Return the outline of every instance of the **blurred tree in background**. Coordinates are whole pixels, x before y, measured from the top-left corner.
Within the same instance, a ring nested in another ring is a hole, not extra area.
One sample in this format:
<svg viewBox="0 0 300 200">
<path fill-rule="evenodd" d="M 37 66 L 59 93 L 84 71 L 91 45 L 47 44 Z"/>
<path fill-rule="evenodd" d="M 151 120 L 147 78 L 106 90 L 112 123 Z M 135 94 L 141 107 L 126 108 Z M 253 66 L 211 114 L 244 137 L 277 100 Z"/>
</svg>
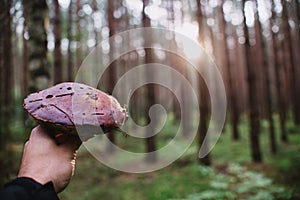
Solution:
<svg viewBox="0 0 300 200">
<path fill-rule="evenodd" d="M 29 92 L 35 92 L 47 88 L 50 84 L 50 64 L 47 55 L 48 50 L 47 45 L 47 26 L 49 26 L 48 11 L 48 6 L 45 0 L 42 1 L 36 0 L 32 1 L 23 1 L 24 13 L 24 19 L 26 22 L 27 27 L 28 47 L 28 54 L 29 84 Z M 60 42 L 56 43 L 60 45 Z"/>
<path fill-rule="evenodd" d="M 7 160 L 5 154 L 12 152 L 8 149 L 7 144 L 11 138 L 11 136 L 8 125 L 11 123 L 11 118 L 13 114 L 10 109 L 13 109 L 12 105 L 13 103 L 13 82 L 12 78 L 13 70 L 12 47 L 12 31 L 11 26 L 12 18 L 10 12 L 11 5 L 11 1 L 5 1 L 0 2 L 1 9 L 0 16 L 1 25 L 0 38 L 0 72 L 1 76 L 0 95 L 0 102 L 1 106 L 0 113 L 0 152 L 1 150 L 0 159 L 0 170 L 3 174 L 3 176 L 1 175 L 0 181 L 6 180 L 8 172 L 9 174 L 11 170 L 7 167 L 11 165 L 12 160 L 8 156 Z"/>
</svg>

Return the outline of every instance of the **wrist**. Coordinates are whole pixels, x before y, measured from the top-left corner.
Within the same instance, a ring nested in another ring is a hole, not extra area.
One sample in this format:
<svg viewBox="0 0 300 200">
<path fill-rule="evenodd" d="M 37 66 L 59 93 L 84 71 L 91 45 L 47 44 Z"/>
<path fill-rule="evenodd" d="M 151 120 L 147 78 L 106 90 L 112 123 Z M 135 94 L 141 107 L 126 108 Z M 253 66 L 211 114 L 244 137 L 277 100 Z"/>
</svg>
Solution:
<svg viewBox="0 0 300 200">
<path fill-rule="evenodd" d="M 31 172 L 25 170 L 25 171 L 21 169 L 21 170 L 18 175 L 17 178 L 17 179 L 22 178 L 24 178 L 32 180 L 35 182 L 41 184 L 39 185 L 43 185 L 46 184 L 46 183 L 51 181 L 50 179 L 46 179 L 46 178 L 38 175 L 41 173 L 35 172 L 31 173 Z"/>
</svg>

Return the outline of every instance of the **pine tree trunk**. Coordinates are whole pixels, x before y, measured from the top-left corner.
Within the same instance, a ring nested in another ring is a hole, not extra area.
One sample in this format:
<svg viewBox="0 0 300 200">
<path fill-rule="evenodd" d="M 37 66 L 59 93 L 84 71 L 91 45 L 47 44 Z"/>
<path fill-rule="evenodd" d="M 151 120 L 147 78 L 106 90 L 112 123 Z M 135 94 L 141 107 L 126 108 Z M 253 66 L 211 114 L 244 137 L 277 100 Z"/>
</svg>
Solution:
<svg viewBox="0 0 300 200">
<path fill-rule="evenodd" d="M 1 114 L 3 114 L 2 123 L 3 123 L 1 127 L 1 128 L 5 128 L 3 134 L 6 134 L 5 138 L 8 137 L 8 128 L 11 116 L 11 111 L 10 111 L 12 103 L 12 93 L 13 95 L 12 84 L 13 69 L 12 60 L 12 39 L 11 14 L 10 16 L 11 1 L 4 1 L 1 13 L 1 30 L 2 34 L 1 39 L 2 39 L 1 48 L 1 67 L 3 71 L 1 73 L 2 77 L 1 78 L 2 91 L 1 96 L 1 106 L 2 104 Z"/>
<path fill-rule="evenodd" d="M 30 72 L 29 89 L 30 92 L 35 92 L 44 89 L 48 87 L 50 82 L 50 72 L 49 74 L 50 65 L 47 59 L 47 36 L 46 31 L 45 24 L 47 17 L 48 8 L 46 0 L 33 0 L 29 1 L 23 1 L 24 6 L 25 10 L 24 9 L 28 29 L 29 41 L 28 39 L 29 72 Z"/>
<path fill-rule="evenodd" d="M 29 75 L 28 50 L 28 43 L 26 37 L 25 39 L 25 34 L 28 34 L 27 20 L 26 22 L 27 17 L 25 15 L 25 7 L 24 9 L 25 4 L 23 4 L 23 14 L 24 20 L 22 36 L 23 48 L 23 54 L 22 58 L 23 62 L 22 71 L 21 92 L 21 97 L 24 98 L 28 95 L 28 91 Z M 28 115 L 26 111 L 24 110 L 22 110 L 23 114 L 22 112 L 23 123 L 25 126 L 27 119 L 28 121 Z"/>
<path fill-rule="evenodd" d="M 295 5 L 296 11 L 295 18 L 297 19 L 296 22 L 296 27 L 298 27 L 298 36 L 299 42 L 298 40 L 299 44 L 298 42 L 298 48 L 300 45 L 300 27 L 299 29 L 300 25 L 300 1 L 295 1 Z M 298 68 L 299 72 L 300 72 L 300 71 Z M 297 31 L 297 28 L 296 29 Z"/>
<path fill-rule="evenodd" d="M 155 136 L 151 136 L 149 135 L 153 135 L 153 131 L 155 130 L 155 124 L 156 119 L 152 119 L 152 122 L 149 115 L 148 114 L 148 110 L 149 112 L 151 106 L 155 103 L 155 89 L 154 84 L 150 84 L 146 86 L 148 87 L 145 91 L 145 98 L 146 96 L 144 110 L 146 122 L 146 124 L 152 123 L 153 124 L 152 128 L 147 128 L 146 133 L 147 138 L 146 139 L 146 150 L 148 153 L 150 152 L 154 152 L 156 149 Z M 148 0 L 143 0 L 143 17 L 142 19 L 143 27 L 149 27 L 151 26 L 151 22 L 149 17 L 147 16 L 145 12 L 145 8 L 149 5 L 150 1 Z M 145 59 L 144 64 L 148 64 L 153 62 L 153 53 L 152 49 L 148 48 L 145 48 Z M 155 162 L 157 158 L 156 159 L 156 154 L 152 153 L 152 154 L 148 154 L 146 158 L 146 161 L 151 162 Z M 148 47 L 150 46 L 149 42 L 151 42 L 152 37 L 149 33 L 146 38 L 146 42 L 145 46 Z M 148 76 L 152 74 L 151 69 L 150 70 L 148 65 L 147 67 L 145 76 Z"/>
<path fill-rule="evenodd" d="M 190 96 L 188 95 L 188 91 L 185 87 L 181 87 L 180 91 L 181 93 L 181 102 L 183 102 L 182 107 L 181 117 L 182 119 L 182 127 L 183 135 L 184 135 L 188 137 L 191 133 L 191 129 L 192 125 L 191 122 L 192 115 L 191 117 L 192 112 L 191 107 L 192 102 Z M 180 66 L 180 73 L 185 77 L 187 81 L 189 81 L 188 72 L 188 67 L 189 67 L 186 61 L 179 56 L 176 56 L 177 59 Z"/>
<path fill-rule="evenodd" d="M 109 33 L 109 37 L 111 37 L 115 35 L 116 31 L 116 23 L 113 13 L 114 15 L 115 8 L 114 1 L 108 0 L 107 3 L 107 9 L 108 21 Z M 106 88 L 108 94 L 112 94 L 116 81 L 115 82 L 116 76 L 116 63 L 114 60 L 110 65 L 108 69 L 108 74 L 109 78 L 107 79 Z M 110 45 L 110 50 L 109 55 L 112 60 L 113 57 L 114 52 L 115 54 L 115 46 L 114 42 L 115 41 L 109 40 L 113 42 Z M 107 134 L 108 138 L 111 142 L 111 143 L 115 143 L 115 133 L 116 132 L 112 131 L 111 132 Z M 113 150 L 112 145 L 109 144 L 106 149 L 110 152 L 114 151 Z"/>
<path fill-rule="evenodd" d="M 29 76 L 28 63 L 28 45 L 27 41 L 24 35 L 28 33 L 27 23 L 26 19 L 28 18 L 25 15 L 25 11 L 24 13 L 25 7 L 24 9 L 25 3 L 23 6 L 23 14 L 24 20 L 22 36 L 23 48 L 23 58 L 22 56 L 23 64 L 23 73 L 21 89 L 22 97 L 25 97 L 28 93 L 28 83 L 29 79 L 28 74 Z"/>
<path fill-rule="evenodd" d="M 296 124 L 300 124 L 300 106 L 299 102 L 300 98 L 299 97 L 299 93 L 297 93 L 297 89 L 296 76 L 297 76 L 296 71 L 296 64 L 294 58 L 293 48 L 292 44 L 291 29 L 289 24 L 288 9 L 288 5 L 286 1 L 287 0 L 281 0 L 282 8 L 282 15 L 283 31 L 285 40 L 284 41 L 285 46 L 286 44 L 285 61 L 287 63 L 289 63 L 289 65 L 290 83 L 289 81 L 290 89 L 290 93 L 291 97 L 292 107 L 294 118 L 295 125 Z"/>
<path fill-rule="evenodd" d="M 219 11 L 221 18 L 219 24 L 220 22 L 220 29 L 222 33 L 223 37 L 222 44 L 224 51 L 225 59 L 223 64 L 225 69 L 227 73 L 227 82 L 228 88 L 227 93 L 228 97 L 228 101 L 230 112 L 232 127 L 232 136 L 233 140 L 238 140 L 239 138 L 238 126 L 239 118 L 239 114 L 237 104 L 237 100 L 235 92 L 233 86 L 233 78 L 232 67 L 230 63 L 230 56 L 229 51 L 227 45 L 227 37 L 226 30 L 227 24 L 225 20 L 224 14 L 222 10 L 222 6 L 219 6 Z M 224 0 L 222 0 L 222 5 L 224 4 Z"/>
<path fill-rule="evenodd" d="M 204 81 L 201 76 L 198 79 L 199 90 L 200 108 L 200 122 L 198 130 L 198 141 L 200 149 L 201 149 L 205 152 L 209 151 L 208 150 L 208 145 L 207 140 L 205 143 L 205 138 L 207 133 L 208 127 L 209 112 L 208 107 L 209 109 L 208 102 L 208 98 L 209 94 Z M 199 162 L 204 165 L 208 165 L 207 166 L 211 164 L 211 162 L 209 154 L 202 158 L 199 158 Z"/>
<path fill-rule="evenodd" d="M 76 57 L 76 64 L 75 73 L 78 70 L 81 64 L 82 60 L 82 36 L 80 23 L 81 21 L 81 17 L 79 13 L 80 13 L 81 7 L 81 0 L 77 0 L 76 3 L 76 35 L 77 44 L 78 46 L 77 45 Z"/>
<path fill-rule="evenodd" d="M 191 127 L 191 109 L 190 105 L 191 101 L 190 97 L 188 96 L 186 88 L 182 84 L 173 78 L 175 77 L 171 77 L 171 80 L 173 84 L 177 84 L 175 87 L 180 90 L 180 94 L 177 97 L 173 94 L 171 94 L 173 99 L 173 109 L 175 117 L 176 122 L 182 122 L 182 134 L 186 136 L 190 135 Z M 186 60 L 179 56 L 172 53 L 167 53 L 167 57 L 166 59 L 167 65 L 171 66 L 174 69 L 180 72 L 181 76 L 182 74 L 189 82 L 188 70 L 189 72 L 189 65 L 186 61 Z M 174 1 L 168 1 L 167 3 L 168 15 L 168 25 L 169 29 L 174 30 L 175 28 L 175 18 Z M 178 48 L 177 44 L 175 40 L 173 40 L 169 42 L 169 48 Z M 184 20 L 184 16 L 182 8 L 181 9 L 182 13 L 181 20 L 182 22 Z M 184 102 L 181 106 L 178 102 Z M 175 34 L 171 37 L 175 38 Z M 177 22 L 178 24 L 178 19 Z M 176 99 L 179 98 L 178 100 Z"/>
<path fill-rule="evenodd" d="M 266 99 L 266 89 L 264 73 L 263 60 L 263 55 L 264 51 L 261 45 L 262 44 L 261 29 L 258 17 L 258 12 L 254 10 L 254 33 L 255 37 L 254 39 L 255 43 L 251 48 L 252 53 L 253 51 L 253 61 L 252 65 L 255 69 L 256 77 L 255 85 L 256 83 L 257 92 L 256 96 L 260 98 L 258 99 L 257 97 L 257 99 L 259 114 L 260 119 L 267 118 L 267 112 L 265 103 L 267 102 L 263 101 Z M 252 0 L 252 4 L 254 7 L 255 3 L 255 0 Z M 259 101 L 259 99 L 262 99 L 262 101 Z"/>
<path fill-rule="evenodd" d="M 9 129 L 11 114 L 12 90 L 12 71 L 13 67 L 12 62 L 12 38 L 11 21 L 12 21 L 10 13 L 11 5 L 11 1 L 7 0 L 4 0 L 0 2 L 1 11 L 0 12 L 0 48 L 0 76 L 1 80 L 0 87 L 0 102 L 1 106 L 0 113 L 0 152 L 5 151 L 5 154 L 0 154 L 0 184 L 2 185 L 9 177 L 11 170 L 10 165 L 11 167 L 12 161 L 8 155 L 12 154 L 6 149 L 7 143 L 10 139 L 10 134 Z"/>
<path fill-rule="evenodd" d="M 282 77 L 284 73 L 283 72 L 283 67 L 278 54 L 280 48 L 281 50 L 282 42 L 283 41 L 279 41 L 276 36 L 277 36 L 277 33 L 272 32 L 271 36 L 272 38 L 272 44 L 273 48 L 272 51 L 273 63 L 274 61 L 275 74 L 277 94 L 277 104 L 279 116 L 280 130 L 281 139 L 283 142 L 287 142 L 288 140 L 286 131 L 286 127 L 285 123 L 286 119 L 286 104 L 283 91 L 283 82 Z M 276 26 L 276 14 L 274 10 L 275 6 L 273 3 L 272 8 L 272 26 Z"/>
<path fill-rule="evenodd" d="M 199 149 L 202 149 L 201 148 L 205 151 L 207 150 L 208 146 L 207 142 L 204 142 L 207 133 L 208 125 L 209 112 L 208 105 L 208 92 L 204 81 L 202 77 L 198 77 L 199 95 L 200 103 L 199 108 L 200 106 L 200 122 L 198 130 L 198 141 Z M 199 27 L 199 42 L 203 47 L 204 43 L 204 35 L 203 16 L 200 1 L 197 1 L 197 19 Z M 211 163 L 210 157 L 208 153 L 205 157 L 201 158 L 198 160 L 200 164 L 206 165 L 210 165 Z"/>
<path fill-rule="evenodd" d="M 5 48 L 4 50 L 5 29 L 5 25 L 4 21 L 6 18 L 4 9 L 5 7 L 5 1 L 0 1 L 0 6 L 2 9 L 0 13 L 0 19 L 2 23 L 0 23 L 0 29 L 3 31 L 0 31 L 0 79 L 3 80 L 4 78 L 5 71 L 4 52 Z M 4 138 L 5 138 L 4 135 L 6 131 L 4 129 L 5 127 L 3 122 L 4 118 L 4 113 L 3 115 L 4 110 L 4 106 L 1 106 L 0 113 L 0 150 L 2 150 L 5 143 Z M 0 105 L 4 105 L 4 98 L 5 92 L 4 87 L 4 83 L 2 80 L 0 83 Z M 2 165 L 2 160 L 1 162 L 1 167 Z M 2 166 L 1 169 L 2 171 Z"/>
<path fill-rule="evenodd" d="M 61 43 L 61 20 L 60 9 L 58 0 L 55 0 L 53 1 L 54 5 L 54 13 L 55 11 L 54 20 L 53 29 L 55 40 L 54 59 L 54 84 L 56 84 L 62 82 L 63 79 L 62 74 L 63 74 L 62 67 L 62 62 Z"/>
<path fill-rule="evenodd" d="M 260 151 L 259 136 L 260 129 L 259 116 L 259 109 L 257 97 L 257 90 L 256 83 L 257 79 L 255 69 L 251 60 L 254 56 L 255 55 L 252 55 L 249 35 L 249 31 L 246 22 L 246 16 L 244 8 L 245 6 L 245 0 L 242 0 L 244 19 L 243 30 L 244 28 L 245 45 L 246 55 L 245 57 L 246 61 L 247 77 L 248 81 L 249 105 L 250 130 L 250 138 L 251 146 L 252 160 L 255 162 L 262 162 L 261 149 Z"/>
<path fill-rule="evenodd" d="M 67 37 L 69 42 L 68 47 L 67 64 L 67 80 L 69 81 L 73 81 L 73 73 L 74 65 L 73 58 L 73 54 L 71 50 L 71 45 L 73 41 L 73 31 L 72 33 L 73 25 L 73 4 L 71 0 L 70 3 L 68 10 L 68 18 Z"/>
<path fill-rule="evenodd" d="M 300 58 L 299 54 L 300 50 L 300 2 L 298 1 L 293 1 L 288 3 L 292 4 L 290 5 L 291 9 L 294 8 L 294 11 L 293 20 L 296 24 L 294 28 L 294 37 L 292 43 L 293 48 L 294 46 L 294 56 L 293 56 L 295 60 L 294 59 L 295 67 L 294 65 L 295 71 L 295 77 L 300 77 Z M 300 79 L 298 78 L 296 78 L 296 96 L 297 99 L 296 100 L 299 104 L 300 100 L 300 95 L 297 95 L 298 94 L 300 94 Z M 299 125 L 300 125 L 300 121 L 299 116 L 298 114 L 297 117 L 295 120 L 296 124 Z M 300 113 L 299 106 L 297 112 Z"/>
<path fill-rule="evenodd" d="M 262 59 L 262 64 L 263 72 L 265 83 L 265 92 L 264 90 L 266 102 L 265 104 L 266 106 L 267 117 L 269 124 L 270 148 L 271 151 L 274 155 L 277 151 L 277 145 L 276 141 L 274 124 L 272 106 L 273 105 L 271 93 L 270 71 L 269 66 L 270 68 L 270 66 L 268 62 L 269 55 L 267 49 L 268 48 L 265 39 L 264 39 L 262 30 L 261 25 L 259 21 L 257 12 L 256 11 L 255 17 L 258 28 L 257 34 L 260 34 L 261 40 L 261 44 L 257 46 L 259 47 L 257 48 L 262 48 L 263 54 Z M 270 27 L 269 23 L 267 27 Z"/>
<path fill-rule="evenodd" d="M 96 45 L 99 41 L 98 42 L 99 38 L 99 32 L 98 32 L 95 24 L 95 20 L 93 20 L 94 35 L 96 43 Z M 93 11 L 94 13 L 98 11 L 97 1 L 95 0 L 93 0 L 92 3 Z"/>
<path fill-rule="evenodd" d="M 181 112 L 180 106 L 177 98 L 181 98 L 181 94 L 176 97 L 176 95 L 172 93 L 172 109 L 174 112 L 175 121 L 179 123 L 182 117 Z M 168 22 L 169 22 L 168 26 L 170 29 L 174 29 L 174 21 L 175 17 L 173 1 L 167 1 L 167 5 L 169 10 L 168 13 Z M 167 53 L 166 55 L 166 59 L 165 59 L 167 63 L 165 64 L 172 66 L 174 70 L 179 70 L 177 66 L 177 60 L 176 55 L 175 55 L 171 53 Z M 182 88 L 181 86 L 179 82 L 178 84 L 176 79 L 175 81 L 175 77 L 171 77 L 171 81 L 176 85 L 175 87 L 180 89 L 182 92 Z M 171 40 L 169 44 L 170 46 L 175 48 L 177 45 L 175 41 L 173 40 Z M 172 37 L 175 38 L 175 32 Z M 182 14 L 182 18 L 184 17 Z"/>
</svg>

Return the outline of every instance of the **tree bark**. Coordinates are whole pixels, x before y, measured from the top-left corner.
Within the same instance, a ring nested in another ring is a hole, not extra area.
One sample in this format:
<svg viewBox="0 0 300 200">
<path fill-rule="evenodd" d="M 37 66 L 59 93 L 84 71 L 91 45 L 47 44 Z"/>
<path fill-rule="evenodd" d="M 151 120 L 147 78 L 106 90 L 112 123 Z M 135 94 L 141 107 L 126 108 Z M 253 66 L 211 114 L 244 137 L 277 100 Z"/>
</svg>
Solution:
<svg viewBox="0 0 300 200">
<path fill-rule="evenodd" d="M 271 152 L 274 154 L 277 152 L 277 145 L 276 141 L 274 124 L 273 115 L 272 105 L 273 105 L 271 93 L 270 71 L 269 66 L 270 68 L 270 66 L 268 62 L 269 55 L 267 49 L 266 39 L 264 39 L 262 30 L 261 25 L 261 23 L 258 18 L 258 14 L 256 11 L 255 18 L 256 22 L 258 26 L 258 29 L 257 34 L 260 34 L 261 40 L 260 39 L 261 43 L 262 44 L 258 45 L 258 48 L 262 48 L 263 54 L 262 59 L 262 64 L 263 72 L 265 83 L 265 96 L 267 117 L 269 124 L 270 147 Z M 270 28 L 270 24 L 268 24 L 268 28 Z"/>
<path fill-rule="evenodd" d="M 108 0 L 107 1 L 107 9 L 109 33 L 109 37 L 111 37 L 115 35 L 116 33 L 116 23 L 113 13 L 114 15 L 115 8 L 114 1 Z M 109 79 L 108 77 L 107 82 L 106 89 L 109 94 L 112 94 L 116 81 L 116 63 L 114 60 L 110 65 L 108 69 L 108 73 Z M 114 41 L 110 40 L 113 43 L 110 43 L 110 48 L 109 55 L 111 59 L 112 59 L 116 49 L 115 50 Z M 112 131 L 111 132 L 107 134 L 108 138 L 109 139 L 111 143 L 115 143 L 115 133 L 116 132 Z M 108 144 L 107 149 L 110 153 L 111 152 L 113 151 L 112 145 Z"/>
<path fill-rule="evenodd" d="M 144 112 L 145 114 L 146 124 L 153 123 L 154 125 L 147 129 L 146 132 L 146 137 L 147 135 L 146 142 L 146 152 L 151 153 L 149 152 L 154 152 L 156 149 L 155 136 L 150 136 L 148 135 L 153 135 L 154 127 L 156 123 L 156 119 L 152 119 L 152 122 L 149 115 L 148 114 L 148 110 L 149 112 L 151 106 L 155 103 L 155 88 L 154 84 L 150 84 L 146 86 L 148 87 L 145 91 L 145 98 L 146 96 L 145 103 Z M 151 26 L 151 22 L 150 18 L 146 15 L 145 8 L 149 5 L 150 1 L 148 0 L 143 0 L 143 16 L 142 21 L 143 27 L 149 27 Z M 152 49 L 148 48 L 145 48 L 145 59 L 144 64 L 148 64 L 153 62 L 153 53 Z M 151 162 L 155 162 L 157 158 L 156 154 L 152 153 L 153 154 L 147 154 L 146 161 Z M 146 43 L 145 46 L 148 47 L 152 44 L 149 44 L 151 40 L 151 35 L 147 35 Z M 148 75 L 152 74 L 151 69 L 150 70 L 148 65 L 147 67 L 145 76 L 150 76 Z"/>
<path fill-rule="evenodd" d="M 28 34 L 27 21 L 26 22 L 27 17 L 25 15 L 25 7 L 24 9 L 25 3 L 23 6 L 23 14 L 24 20 L 22 36 L 23 48 L 23 58 L 22 56 L 23 64 L 23 69 L 22 73 L 23 73 L 22 79 L 21 92 L 22 97 L 26 97 L 24 96 L 27 95 L 28 91 L 28 78 L 29 80 L 28 73 L 29 75 L 28 66 L 28 48 L 27 39 L 25 38 L 25 34 Z"/>
<path fill-rule="evenodd" d="M 73 8 L 73 4 L 71 0 L 70 3 L 68 10 L 68 19 L 67 36 L 69 43 L 68 42 L 68 47 L 67 68 L 67 80 L 69 81 L 73 81 L 73 73 L 74 67 L 73 54 L 71 50 L 71 45 L 73 41 Z"/>
<path fill-rule="evenodd" d="M 182 115 L 178 99 L 176 98 L 182 98 L 182 93 L 180 93 L 180 97 L 176 97 L 175 94 L 172 93 L 172 110 L 174 110 L 174 113 L 175 121 L 179 123 L 182 117 Z M 174 5 L 173 1 L 169 1 L 171 0 L 167 1 L 168 13 L 168 26 L 170 29 L 174 29 L 174 24 L 175 16 L 174 9 Z M 176 55 L 173 54 L 168 52 L 167 54 L 166 52 L 166 57 L 165 61 L 167 65 L 171 65 L 173 69 L 174 69 L 179 71 L 177 63 Z M 176 85 L 175 87 L 180 89 L 181 92 L 182 90 L 182 88 L 180 84 L 181 83 L 177 83 L 174 77 L 171 77 L 171 81 Z M 176 48 L 177 45 L 175 41 L 173 40 L 171 40 L 169 44 L 171 48 Z M 172 37 L 175 38 L 175 32 Z M 184 16 L 185 15 L 180 16 L 183 18 Z"/>
<path fill-rule="evenodd" d="M 208 125 L 209 112 L 208 105 L 208 101 L 207 96 L 208 98 L 208 92 L 203 79 L 199 73 L 198 81 L 199 91 L 199 95 L 198 99 L 200 100 L 200 106 L 199 104 L 200 110 L 200 122 L 198 130 L 198 142 L 199 148 L 200 150 L 202 146 L 204 150 L 208 148 L 207 146 L 208 144 L 204 142 L 207 133 Z M 199 42 L 203 47 L 204 43 L 204 33 L 203 16 L 200 1 L 197 0 L 197 18 L 199 29 Z M 208 153 L 205 157 L 201 158 L 198 159 L 199 163 L 203 165 L 210 165 L 211 163 L 210 157 Z"/>
<path fill-rule="evenodd" d="M 3 114 L 2 122 L 3 134 L 6 134 L 5 138 L 8 137 L 8 128 L 10 120 L 11 114 L 12 97 L 13 92 L 12 85 L 13 81 L 12 48 L 12 32 L 11 21 L 12 19 L 10 13 L 11 5 L 11 1 L 5 0 L 2 4 L 1 18 L 1 53 L 0 51 L 1 57 L 1 66 L 2 70 L 1 75 L 1 86 L 2 90 L 1 97 L 1 105 L 3 105 L 1 110 L 1 114 Z"/>
<path fill-rule="evenodd" d="M 300 29 L 299 31 L 300 23 L 300 3 L 299 1 L 295 1 L 296 13 L 295 18 L 296 16 L 297 21 L 296 19 L 296 28 L 297 26 L 296 30 L 298 27 L 298 37 L 300 43 L 300 41 Z M 298 45 L 299 47 L 300 45 L 300 44 L 299 42 Z"/>
<path fill-rule="evenodd" d="M 285 40 L 284 44 L 286 49 L 285 54 L 285 63 L 290 63 L 288 64 L 289 68 L 290 80 L 289 84 L 290 86 L 290 92 L 292 107 L 294 120 L 295 124 L 300 124 L 300 107 L 299 100 L 300 102 L 299 94 L 297 90 L 296 75 L 297 77 L 296 70 L 296 63 L 294 59 L 293 48 L 292 44 L 291 29 L 289 23 L 288 10 L 287 12 L 288 6 L 288 5 L 285 0 L 281 0 L 282 8 L 282 19 L 283 31 Z"/>
<path fill-rule="evenodd" d="M 29 81 L 29 73 L 28 49 L 28 43 L 26 37 L 25 39 L 25 34 L 28 34 L 27 20 L 26 22 L 27 17 L 25 15 L 25 10 L 24 6 L 26 6 L 27 5 L 23 4 L 23 14 L 24 20 L 22 36 L 23 48 L 23 54 L 22 58 L 23 62 L 22 70 L 21 93 L 21 97 L 24 98 L 25 98 L 28 93 L 28 89 L 29 89 L 28 85 Z M 25 126 L 27 119 L 28 121 L 28 114 L 23 109 L 22 119 L 23 117 L 23 123 Z"/>
<path fill-rule="evenodd" d="M 236 96 L 233 85 L 233 78 L 232 67 L 230 63 L 230 56 L 229 51 L 227 45 L 227 37 L 226 30 L 227 24 L 225 20 L 224 14 L 222 10 L 222 6 L 219 7 L 219 12 L 221 17 L 220 22 L 220 29 L 222 33 L 223 37 L 222 45 L 224 50 L 225 60 L 223 64 L 225 69 L 227 73 L 227 82 L 228 88 L 227 92 L 228 96 L 228 101 L 229 107 L 231 112 L 230 112 L 232 127 L 232 136 L 233 140 L 239 140 L 239 136 L 238 127 L 239 117 L 238 106 Z M 224 0 L 222 0 L 222 5 L 224 4 Z"/>
<path fill-rule="evenodd" d="M 96 43 L 97 45 L 99 38 L 99 32 L 98 32 L 95 24 L 95 20 L 93 20 L 94 35 Z M 93 11 L 94 13 L 98 11 L 97 1 L 95 0 L 93 0 L 92 3 Z"/>
<path fill-rule="evenodd" d="M 82 41 L 81 25 L 80 27 L 81 18 L 80 13 L 79 15 L 81 8 L 81 0 L 77 0 L 76 3 L 76 19 L 77 17 L 76 26 L 76 36 L 77 44 L 76 59 L 76 66 L 75 73 L 78 70 L 81 64 L 82 60 L 82 44 L 83 46 L 81 39 Z"/>
<path fill-rule="evenodd" d="M 53 29 L 55 40 L 54 59 L 54 84 L 56 84 L 62 82 L 63 78 L 62 63 L 61 42 L 61 17 L 59 4 L 58 0 L 55 0 L 53 1 L 54 5 L 54 13 L 55 11 L 54 20 Z"/>
<path fill-rule="evenodd" d="M 170 81 L 174 84 L 177 89 L 180 90 L 180 94 L 176 97 L 172 92 L 171 94 L 173 101 L 173 105 L 172 105 L 176 122 L 182 122 L 182 134 L 185 136 L 189 136 L 191 129 L 191 109 L 190 105 L 191 101 L 190 97 L 187 95 L 187 91 L 184 85 L 183 85 L 174 78 L 176 77 L 171 77 Z M 177 71 L 187 79 L 185 80 L 190 80 L 188 73 L 189 69 L 189 65 L 185 59 L 175 54 L 171 53 L 166 53 L 166 64 L 170 66 Z M 168 25 L 169 29 L 174 30 L 175 28 L 175 19 L 177 24 L 179 22 L 178 18 L 177 20 L 175 14 L 174 1 L 167 1 L 168 17 Z M 174 49 L 179 49 L 175 39 L 169 42 L 169 48 Z M 181 24 L 184 20 L 184 15 L 183 8 L 181 8 L 182 15 L 181 18 Z M 184 102 L 181 106 L 179 102 Z M 175 32 L 172 37 L 175 38 Z"/>
<path fill-rule="evenodd" d="M 246 63 L 247 75 L 248 83 L 249 105 L 250 130 L 250 136 L 251 148 L 252 160 L 255 162 L 262 162 L 262 158 L 261 153 L 259 141 L 260 124 L 259 113 L 259 109 L 257 95 L 257 89 L 256 84 L 257 78 L 256 74 L 255 69 L 251 60 L 253 57 L 251 50 L 250 40 L 249 35 L 249 31 L 246 23 L 245 4 L 245 0 L 242 0 L 244 19 L 243 29 L 244 29 L 245 44 L 246 56 L 245 55 Z"/>
<path fill-rule="evenodd" d="M 10 135 L 9 128 L 11 115 L 12 97 L 12 78 L 13 74 L 12 71 L 13 67 L 12 62 L 12 36 L 11 21 L 12 19 L 10 13 L 11 5 L 11 1 L 7 0 L 4 0 L 0 2 L 1 11 L 0 12 L 0 48 L 0 76 L 1 80 L 0 87 L 0 102 L 1 106 L 0 113 L 0 151 L 7 151 L 5 155 L 12 153 L 6 150 L 7 143 L 10 139 Z M 11 171 L 10 167 L 12 163 L 11 158 L 6 156 L 4 158 L 3 155 L 0 155 L 0 184 L 3 184 L 8 178 Z"/>
<path fill-rule="evenodd" d="M 33 0 L 29 1 L 23 1 L 24 6 L 25 10 L 24 9 L 28 30 L 29 39 L 28 41 L 29 71 L 30 75 L 29 86 L 29 92 L 35 92 L 47 88 L 49 85 L 50 79 L 50 75 L 49 71 L 50 67 L 47 57 L 47 44 L 46 23 L 48 8 L 46 0 Z"/>
<path fill-rule="evenodd" d="M 278 53 L 279 53 L 279 49 L 282 49 L 282 41 L 279 41 L 276 36 L 278 35 L 273 30 L 271 36 L 272 38 L 272 47 L 273 45 L 272 51 L 272 55 L 274 64 L 275 72 L 276 86 L 277 92 L 276 90 L 277 100 L 277 106 L 279 115 L 280 131 L 281 140 L 284 142 L 288 142 L 288 139 L 286 131 L 286 123 L 285 125 L 286 117 L 286 102 L 284 97 L 283 88 L 283 82 L 282 78 L 284 73 L 282 63 L 280 60 Z M 272 7 L 272 26 L 276 26 L 276 14 L 274 8 L 275 6 L 273 2 Z"/>
</svg>

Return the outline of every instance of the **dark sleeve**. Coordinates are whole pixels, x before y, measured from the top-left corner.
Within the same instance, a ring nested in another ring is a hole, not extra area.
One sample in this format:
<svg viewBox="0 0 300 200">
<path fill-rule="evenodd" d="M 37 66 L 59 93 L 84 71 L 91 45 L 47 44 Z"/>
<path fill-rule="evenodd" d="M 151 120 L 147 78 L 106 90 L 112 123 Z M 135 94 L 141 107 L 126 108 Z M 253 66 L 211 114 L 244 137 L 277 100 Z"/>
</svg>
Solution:
<svg viewBox="0 0 300 200">
<path fill-rule="evenodd" d="M 0 190 L 0 199 L 3 200 L 59 200 L 59 199 L 54 189 L 53 183 L 49 182 L 44 185 L 41 184 L 37 182 L 30 178 L 22 177 L 14 180 L 6 184 L 3 189 Z"/>
</svg>

